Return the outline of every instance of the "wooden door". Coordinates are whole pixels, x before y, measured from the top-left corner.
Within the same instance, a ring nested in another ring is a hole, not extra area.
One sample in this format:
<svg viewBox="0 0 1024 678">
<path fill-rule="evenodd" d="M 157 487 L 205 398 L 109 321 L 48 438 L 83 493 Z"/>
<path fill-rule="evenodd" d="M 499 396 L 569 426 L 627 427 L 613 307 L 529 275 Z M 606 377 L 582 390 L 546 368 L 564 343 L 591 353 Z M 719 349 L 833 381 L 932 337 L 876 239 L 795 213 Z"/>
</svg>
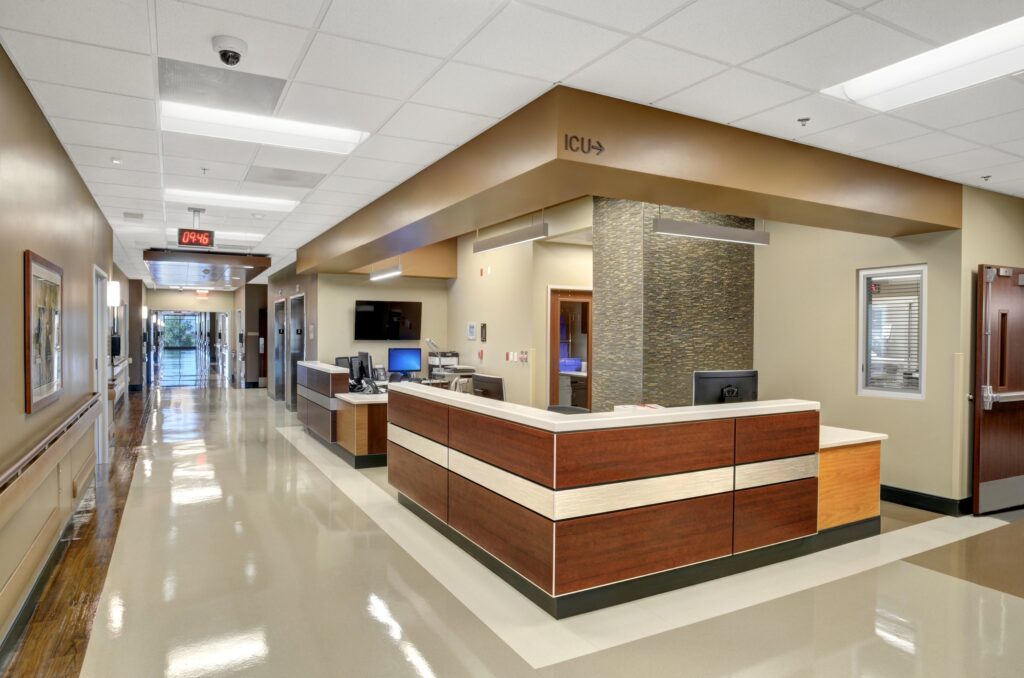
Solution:
<svg viewBox="0 0 1024 678">
<path fill-rule="evenodd" d="M 561 336 L 560 329 L 563 302 L 571 302 L 580 303 L 585 310 L 583 316 L 582 323 L 587 343 L 586 409 L 591 409 L 593 388 L 592 373 L 593 358 L 592 343 L 592 334 L 593 300 L 591 291 L 577 290 L 551 290 L 549 310 L 550 314 L 549 331 L 549 405 L 559 404 L 559 392 Z"/>
<path fill-rule="evenodd" d="M 983 265 L 979 269 L 977 281 L 977 299 L 973 476 L 973 511 L 978 514 L 1024 505 L 1024 268 Z"/>
</svg>

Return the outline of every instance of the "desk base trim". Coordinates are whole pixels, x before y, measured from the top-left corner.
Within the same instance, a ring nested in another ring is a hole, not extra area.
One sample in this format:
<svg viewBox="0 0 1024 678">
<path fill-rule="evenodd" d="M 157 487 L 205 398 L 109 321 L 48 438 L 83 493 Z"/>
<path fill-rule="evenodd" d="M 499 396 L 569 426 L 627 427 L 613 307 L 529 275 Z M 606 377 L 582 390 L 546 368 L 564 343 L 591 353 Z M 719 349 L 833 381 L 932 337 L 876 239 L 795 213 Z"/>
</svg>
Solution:
<svg viewBox="0 0 1024 678">
<path fill-rule="evenodd" d="M 660 572 L 575 593 L 552 597 L 494 556 L 442 521 L 399 491 L 398 502 L 462 549 L 554 618 L 561 619 L 708 581 L 806 555 L 854 541 L 878 535 L 881 531 L 881 518 L 877 517 L 828 529 L 813 535 L 757 549 Z"/>
</svg>

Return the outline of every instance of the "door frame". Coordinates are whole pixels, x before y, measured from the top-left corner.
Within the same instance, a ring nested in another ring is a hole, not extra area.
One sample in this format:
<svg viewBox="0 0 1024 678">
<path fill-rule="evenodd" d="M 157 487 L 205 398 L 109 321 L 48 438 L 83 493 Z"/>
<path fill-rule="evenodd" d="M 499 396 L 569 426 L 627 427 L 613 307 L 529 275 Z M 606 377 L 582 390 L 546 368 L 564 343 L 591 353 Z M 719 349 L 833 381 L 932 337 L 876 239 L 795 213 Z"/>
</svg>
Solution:
<svg viewBox="0 0 1024 678">
<path fill-rule="evenodd" d="M 306 360 L 306 339 L 305 330 L 307 314 L 306 307 L 306 295 L 304 291 L 287 297 L 286 312 L 286 335 L 288 339 L 286 346 L 286 381 L 285 400 L 286 406 L 297 407 L 297 403 L 290 401 L 292 390 L 293 381 L 296 376 L 292 374 L 291 363 L 291 353 L 290 346 L 293 328 L 292 327 L 292 302 L 297 299 L 302 299 L 302 356 L 302 360 Z"/>
<path fill-rule="evenodd" d="M 593 288 L 588 286 L 548 285 L 547 337 L 548 351 L 547 371 L 548 381 L 548 406 L 557 404 L 559 384 L 558 375 L 558 339 L 554 331 L 558 324 L 558 314 L 561 301 L 585 301 L 590 305 L 587 341 L 588 354 L 587 359 L 588 390 L 587 401 L 587 409 L 592 409 L 593 393 L 593 353 L 592 349 L 593 343 L 592 335 L 593 321 Z"/>
<path fill-rule="evenodd" d="M 280 342 L 281 346 L 280 353 L 281 367 L 280 374 L 282 383 L 280 385 L 282 396 L 281 400 L 286 402 L 287 398 L 286 390 L 287 386 L 287 369 L 288 361 L 286 358 L 286 348 L 285 343 L 288 337 L 288 301 L 286 297 L 282 297 L 273 301 L 274 317 L 274 338 L 273 351 L 275 366 L 275 383 L 271 398 L 277 400 L 276 396 L 278 387 L 277 378 L 277 347 Z M 279 303 L 282 307 L 282 319 L 281 328 L 284 333 L 278 333 L 277 320 L 277 306 Z"/>
<path fill-rule="evenodd" d="M 102 412 L 94 428 L 96 458 L 97 464 L 104 464 L 110 461 L 109 438 L 108 429 L 111 409 L 106 387 L 107 383 L 108 341 L 107 328 L 109 312 L 107 306 L 107 284 L 109 280 L 109 274 L 94 263 L 92 283 L 92 300 L 93 301 L 91 355 L 94 365 L 92 373 L 93 391 L 99 395 L 102 406 Z"/>
</svg>

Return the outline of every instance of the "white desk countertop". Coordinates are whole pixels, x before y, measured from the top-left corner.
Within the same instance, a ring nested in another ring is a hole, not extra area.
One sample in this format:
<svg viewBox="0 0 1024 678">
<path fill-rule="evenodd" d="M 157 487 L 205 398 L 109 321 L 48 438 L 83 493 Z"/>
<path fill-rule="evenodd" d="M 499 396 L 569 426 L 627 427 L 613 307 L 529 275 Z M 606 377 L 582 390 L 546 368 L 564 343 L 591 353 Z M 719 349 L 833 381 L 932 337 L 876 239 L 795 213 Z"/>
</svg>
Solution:
<svg viewBox="0 0 1024 678">
<path fill-rule="evenodd" d="M 580 371 L 560 371 L 558 374 L 573 377 L 587 378 L 588 373 Z"/>
<path fill-rule="evenodd" d="M 320 371 L 331 373 L 340 373 L 349 374 L 349 369 L 330 364 L 318 361 L 297 361 L 297 365 Z"/>
<path fill-rule="evenodd" d="M 869 432 L 847 429 L 821 425 L 820 441 L 819 445 L 820 449 L 827 449 L 852 445 L 863 444 L 883 441 L 888 439 L 888 435 L 880 433 Z"/>
<path fill-rule="evenodd" d="M 376 394 L 366 393 L 337 393 L 334 397 L 344 402 L 356 405 L 385 404 L 388 402 L 388 398 L 387 393 Z"/>
<path fill-rule="evenodd" d="M 671 408 L 567 415 L 542 409 L 465 394 L 413 383 L 392 383 L 389 388 L 393 392 L 404 393 L 551 432 L 568 432 L 674 423 L 820 410 L 818 402 L 791 399 Z"/>
</svg>

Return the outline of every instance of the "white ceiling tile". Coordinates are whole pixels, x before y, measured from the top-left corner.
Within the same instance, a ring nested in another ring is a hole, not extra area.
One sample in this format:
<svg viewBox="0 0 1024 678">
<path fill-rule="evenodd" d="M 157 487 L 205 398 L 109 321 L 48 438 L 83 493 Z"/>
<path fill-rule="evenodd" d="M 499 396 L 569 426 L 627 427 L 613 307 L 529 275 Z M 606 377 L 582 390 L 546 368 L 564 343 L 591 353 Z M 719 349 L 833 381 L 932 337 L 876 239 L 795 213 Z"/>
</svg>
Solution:
<svg viewBox="0 0 1024 678">
<path fill-rule="evenodd" d="M 127 152 L 127 151 L 69 144 L 65 147 L 69 156 L 75 164 L 80 166 L 87 165 L 118 169 L 152 172 L 160 172 L 161 168 L 159 156 L 155 154 Z M 112 162 L 115 158 L 121 161 L 119 165 Z"/>
<path fill-rule="evenodd" d="M 631 3 L 618 0 L 531 0 L 532 4 L 568 14 L 616 29 L 635 33 L 645 28 L 685 4 L 687 0 L 647 0 L 643 2 Z"/>
<path fill-rule="evenodd" d="M 154 200 L 125 197 L 119 197 L 103 196 L 96 196 L 96 203 L 104 210 L 137 211 L 142 211 L 162 215 L 163 213 L 163 202 L 160 200 Z"/>
<path fill-rule="evenodd" d="M 1005 77 L 892 111 L 893 115 L 941 129 L 962 125 L 1020 109 L 1024 109 L 1024 84 L 1015 78 Z"/>
<path fill-rule="evenodd" d="M 501 3 L 497 0 L 419 0 L 412 2 L 405 0 L 335 0 L 321 24 L 321 30 L 343 36 L 442 57 L 447 55 L 472 34 Z"/>
<path fill-rule="evenodd" d="M 755 59 L 745 65 L 752 69 L 815 90 L 833 85 L 927 50 L 932 46 L 860 15 L 853 15 Z"/>
<path fill-rule="evenodd" d="M 46 115 L 96 122 L 152 129 L 156 128 L 156 109 L 153 100 L 89 90 L 39 81 L 30 81 L 29 85 L 35 98 Z"/>
<path fill-rule="evenodd" d="M 207 160 L 200 160 L 196 159 L 165 156 L 162 162 L 164 173 L 168 175 L 178 175 L 192 177 L 204 177 L 212 179 L 220 179 L 232 181 L 240 181 L 246 173 L 247 165 Z"/>
<path fill-rule="evenodd" d="M 1009 163 L 1002 163 L 996 166 L 977 168 L 973 170 L 956 175 L 958 181 L 975 185 L 983 185 L 994 190 L 1008 182 L 1017 182 L 1024 181 L 1024 161 L 1019 160 Z M 989 176 L 988 180 L 983 179 L 984 176 Z"/>
<path fill-rule="evenodd" d="M 380 129 L 381 133 L 389 136 L 409 138 L 451 144 L 461 144 L 476 136 L 495 123 L 497 119 L 412 103 L 407 103 Z"/>
<path fill-rule="evenodd" d="M 384 194 L 396 186 L 396 182 L 334 175 L 327 178 L 321 183 L 320 188 L 339 192 L 360 194 L 375 197 Z"/>
<path fill-rule="evenodd" d="M 264 145 L 259 150 L 253 162 L 254 166 L 274 168 L 325 174 L 333 172 L 346 157 L 341 155 Z"/>
<path fill-rule="evenodd" d="M 220 68 L 225 68 L 211 45 L 213 36 L 221 35 L 238 36 L 248 43 L 247 53 L 235 69 L 244 72 L 280 78 L 289 77 L 305 46 L 309 32 L 302 29 L 183 3 L 176 0 L 156 0 L 158 56 Z"/>
<path fill-rule="evenodd" d="M 881 146 L 864 150 L 857 153 L 859 157 L 890 165 L 903 166 L 946 155 L 972 150 L 978 148 L 977 144 L 940 132 L 936 132 Z"/>
<path fill-rule="evenodd" d="M 681 92 L 656 102 L 656 106 L 684 114 L 721 122 L 729 122 L 804 96 L 807 92 L 782 83 L 737 69 L 731 69 L 693 86 Z"/>
<path fill-rule="evenodd" d="M 85 181 L 153 188 L 158 188 L 162 186 L 161 175 L 157 173 L 105 168 L 105 167 L 81 166 L 77 168 Z"/>
<path fill-rule="evenodd" d="M 253 195 L 271 198 L 276 198 L 300 201 L 310 192 L 310 189 L 290 186 L 276 185 L 253 182 L 240 182 L 235 192 L 246 195 Z"/>
<path fill-rule="evenodd" d="M 846 15 L 847 11 L 825 0 L 698 0 L 646 33 L 647 37 L 733 64 L 738 64 L 787 43 Z"/>
<path fill-rule="evenodd" d="M 301 203 L 294 211 L 295 214 L 308 214 L 334 218 L 338 215 L 351 213 L 348 207 L 333 205 L 314 203 Z"/>
<path fill-rule="evenodd" d="M 319 33 L 314 40 L 295 80 L 352 91 L 403 99 L 409 96 L 430 74 L 441 63 L 439 59 L 390 48 Z"/>
<path fill-rule="evenodd" d="M 53 37 L 137 52 L 149 53 L 150 47 L 148 2 L 144 0 L 57 0 L 5 0 L 0 15 L 0 26 Z"/>
<path fill-rule="evenodd" d="M 26 80 L 36 80 L 139 97 L 153 97 L 155 90 L 152 60 L 149 56 L 5 30 L 0 32 L 0 40 L 8 53 L 18 66 L 21 74 Z"/>
<path fill-rule="evenodd" d="M 194 4 L 201 5 L 211 8 L 233 12 L 271 21 L 303 27 L 313 27 L 323 3 L 321 0 L 190 0 Z"/>
<path fill-rule="evenodd" d="M 321 226 L 333 222 L 330 218 L 319 215 L 315 215 L 292 212 L 282 222 L 279 227 L 274 233 L 275 235 L 283 229 L 288 229 L 312 226 Z"/>
<path fill-rule="evenodd" d="M 929 133 L 928 129 L 906 121 L 882 115 L 878 115 L 825 131 L 803 137 L 799 140 L 804 143 L 844 153 L 853 153 L 864 149 L 900 141 Z"/>
<path fill-rule="evenodd" d="M 135 198 L 159 201 L 163 199 L 163 194 L 162 189 L 125 186 L 98 182 L 86 181 L 87 185 L 94 196 L 101 196 Z"/>
<path fill-rule="evenodd" d="M 411 100 L 420 103 L 485 115 L 503 117 L 538 97 L 552 86 L 550 82 L 533 78 L 499 72 L 461 63 L 449 62 L 415 93 Z"/>
<path fill-rule="evenodd" d="M 258 149 L 258 144 L 171 132 L 162 132 L 161 137 L 163 155 L 168 156 L 212 160 L 242 164 L 249 164 Z"/>
<path fill-rule="evenodd" d="M 376 131 L 398 107 L 402 103 L 397 100 L 345 91 L 303 83 L 293 83 L 285 96 L 278 113 L 279 117 L 370 132 Z"/>
<path fill-rule="evenodd" d="M 360 208 L 371 202 L 374 198 L 364 195 L 331 191 L 327 190 L 317 190 L 307 196 L 304 204 L 320 204 L 336 206 Z"/>
<path fill-rule="evenodd" d="M 636 39 L 617 49 L 568 79 L 567 84 L 581 89 L 644 103 L 655 101 L 726 69 L 724 65 L 646 40 Z"/>
<path fill-rule="evenodd" d="M 907 168 L 925 174 L 941 176 L 976 170 L 982 168 L 1007 164 L 1019 161 L 1019 157 L 990 148 L 979 148 L 910 164 Z"/>
<path fill-rule="evenodd" d="M 982 2 L 973 2 L 961 0 L 884 0 L 870 7 L 868 12 L 939 44 L 947 43 L 1019 17 L 1024 15 L 1024 3 L 1020 0 L 986 0 Z"/>
<path fill-rule="evenodd" d="M 342 176 L 371 179 L 382 181 L 400 182 L 416 174 L 424 168 L 426 164 L 386 161 L 369 158 L 351 157 L 346 159 L 334 174 Z"/>
<path fill-rule="evenodd" d="M 50 118 L 50 123 L 63 143 L 92 146 L 145 153 L 158 153 L 159 147 L 157 131 L 59 118 Z"/>
<path fill-rule="evenodd" d="M 1024 157 L 1024 138 L 1002 143 L 996 144 L 995 147 L 1001 150 L 1019 155 Z"/>
<path fill-rule="evenodd" d="M 734 126 L 773 136 L 790 139 L 798 138 L 874 115 L 873 111 L 822 94 L 814 94 L 734 122 Z M 797 121 L 802 118 L 811 118 L 805 125 Z"/>
<path fill-rule="evenodd" d="M 164 184 L 166 188 L 205 192 L 242 194 L 238 187 L 240 182 L 228 180 L 180 175 L 166 175 Z M 248 193 L 248 195 L 260 195 L 257 193 Z"/>
<path fill-rule="evenodd" d="M 949 132 L 966 138 L 981 144 L 994 145 L 1024 139 L 1024 110 L 1018 110 L 964 125 L 950 128 Z"/>
<path fill-rule="evenodd" d="M 559 81 L 624 40 L 625 36 L 593 25 L 513 2 L 472 39 L 455 57 L 459 61 L 553 81 Z"/>
<path fill-rule="evenodd" d="M 425 165 L 432 163 L 456 148 L 452 145 L 417 140 L 403 139 L 381 135 L 374 135 L 355 149 L 352 155 L 356 157 L 364 157 L 374 159 Z M 348 161 L 339 168 L 339 173 L 344 171 Z"/>
</svg>

